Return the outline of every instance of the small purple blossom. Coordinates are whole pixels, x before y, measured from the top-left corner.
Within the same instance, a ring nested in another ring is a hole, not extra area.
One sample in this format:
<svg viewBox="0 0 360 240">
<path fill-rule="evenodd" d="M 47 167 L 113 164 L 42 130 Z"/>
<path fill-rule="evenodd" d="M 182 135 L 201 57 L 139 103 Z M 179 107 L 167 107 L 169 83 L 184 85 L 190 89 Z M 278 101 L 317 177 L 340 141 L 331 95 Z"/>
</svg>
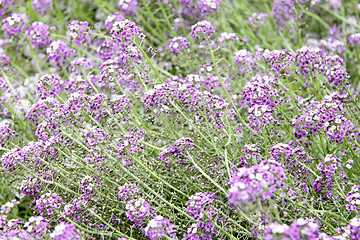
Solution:
<svg viewBox="0 0 360 240">
<path fill-rule="evenodd" d="M 11 200 L 11 201 L 6 203 L 0 207 L 0 213 L 4 214 L 5 212 L 5 214 L 10 212 L 12 208 L 16 207 L 20 202 L 15 199 Z"/>
<path fill-rule="evenodd" d="M 181 37 L 176 37 L 170 40 L 169 47 L 171 51 L 172 52 L 176 54 L 180 51 L 184 51 L 190 47 L 190 42 L 184 37 L 179 36 Z"/>
<path fill-rule="evenodd" d="M 118 9 L 123 13 L 126 15 L 134 16 L 137 11 L 138 0 L 119 0 L 118 4 L 117 5 L 117 9 Z"/>
<path fill-rule="evenodd" d="M 222 32 L 218 38 L 219 43 L 220 42 L 229 41 L 239 41 L 239 37 L 234 33 L 230 33 L 224 32 L 223 33 Z"/>
<path fill-rule="evenodd" d="M 144 230 L 145 232 L 145 236 L 147 236 L 152 240 L 156 240 L 163 237 L 168 236 L 175 239 L 176 235 L 174 232 L 174 225 L 170 223 L 171 222 L 167 219 L 160 216 L 156 216 L 156 217 L 150 220 L 148 224 Z"/>
<path fill-rule="evenodd" d="M 58 66 L 62 66 L 67 58 L 68 58 L 73 55 L 75 51 L 72 49 L 68 47 L 66 43 L 60 40 L 55 40 L 57 41 L 53 41 L 48 47 L 47 46 L 46 53 L 48 57 L 51 62 L 55 62 Z"/>
<path fill-rule="evenodd" d="M 270 160 L 266 161 L 262 161 L 259 165 L 255 165 L 248 167 L 244 167 L 233 173 L 230 182 L 230 188 L 228 192 L 228 198 L 231 205 L 237 206 L 240 204 L 246 205 L 253 202 L 255 203 L 259 200 L 265 200 L 273 197 L 275 192 L 279 189 L 285 187 L 285 183 L 286 175 L 283 168 L 282 164 L 274 160 Z"/>
<path fill-rule="evenodd" d="M 215 32 L 216 31 L 216 27 L 212 25 L 209 21 L 204 20 L 197 23 L 191 27 L 191 31 L 190 35 L 195 39 L 201 38 L 201 39 L 205 37 L 206 38 L 211 38 Z"/>
<path fill-rule="evenodd" d="M 68 23 L 67 30 L 68 28 L 67 34 L 71 42 L 75 40 L 75 43 L 79 46 L 83 45 L 85 43 L 89 44 L 90 36 L 88 32 L 86 32 L 90 30 L 88 28 L 89 24 L 87 21 L 85 21 L 73 20 L 69 25 Z"/>
<path fill-rule="evenodd" d="M 50 34 L 49 29 L 50 29 L 49 25 L 45 24 L 41 22 L 33 22 L 31 26 L 27 31 L 31 44 L 35 47 L 43 48 L 47 46 L 50 41 Z"/>
<path fill-rule="evenodd" d="M 81 234 L 79 230 L 75 228 L 75 225 L 71 223 L 67 223 L 61 222 L 57 225 L 56 224 L 54 231 L 49 235 L 52 239 L 57 240 L 78 240 L 82 239 Z"/>
<path fill-rule="evenodd" d="M 12 13 L 12 15 L 3 19 L 2 20 L 2 29 L 7 37 L 10 37 L 21 34 L 24 31 L 25 27 L 25 15 L 20 13 Z"/>
<path fill-rule="evenodd" d="M 31 3 L 34 10 L 41 14 L 46 15 L 47 11 L 47 10 L 52 8 L 52 0 L 32 0 Z"/>
<path fill-rule="evenodd" d="M 255 24 L 255 21 L 257 21 L 261 24 L 264 24 L 265 22 L 265 18 L 269 17 L 268 16 L 268 14 L 260 12 L 261 13 L 256 13 L 254 12 L 249 18 L 249 20 L 251 24 Z"/>
</svg>

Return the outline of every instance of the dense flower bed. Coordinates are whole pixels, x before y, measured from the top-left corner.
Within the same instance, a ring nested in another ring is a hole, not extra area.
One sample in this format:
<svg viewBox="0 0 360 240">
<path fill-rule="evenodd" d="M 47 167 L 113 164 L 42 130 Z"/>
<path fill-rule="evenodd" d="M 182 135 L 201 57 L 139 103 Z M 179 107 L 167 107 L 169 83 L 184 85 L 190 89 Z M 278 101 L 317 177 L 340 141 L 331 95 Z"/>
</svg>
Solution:
<svg viewBox="0 0 360 240">
<path fill-rule="evenodd" d="M 190 240 L 231 239 L 360 239 L 360 126 L 359 122 L 360 44 L 360 4 L 352 0 L 278 0 L 268 1 L 218 0 L 170 0 L 148 1 L 133 0 L 103 1 L 0 0 L 1 31 L 0 44 L 0 239 L 117 239 L 186 239 Z"/>
</svg>

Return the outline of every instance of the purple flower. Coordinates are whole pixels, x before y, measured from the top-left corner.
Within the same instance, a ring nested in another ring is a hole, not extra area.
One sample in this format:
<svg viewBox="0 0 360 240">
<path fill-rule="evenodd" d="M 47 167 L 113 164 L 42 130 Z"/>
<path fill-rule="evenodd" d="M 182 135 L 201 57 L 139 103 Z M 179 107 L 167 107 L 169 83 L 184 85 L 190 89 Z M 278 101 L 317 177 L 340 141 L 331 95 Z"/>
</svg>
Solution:
<svg viewBox="0 0 360 240">
<path fill-rule="evenodd" d="M 295 10 L 296 5 L 297 7 L 298 2 L 294 0 L 274 0 L 271 12 L 273 17 L 277 23 L 281 28 L 284 28 L 286 23 L 288 22 L 295 21 L 297 16 L 297 14 Z"/>
<path fill-rule="evenodd" d="M 124 40 L 125 44 L 128 44 L 131 40 L 131 38 L 135 36 L 140 34 L 141 30 L 139 27 L 137 27 L 135 23 L 130 21 L 126 19 L 122 21 L 118 21 L 114 22 L 110 31 L 111 36 L 113 41 L 118 44 L 121 44 Z"/>
<path fill-rule="evenodd" d="M 184 37 L 179 36 L 181 37 L 176 37 L 170 40 L 169 47 L 171 51 L 172 52 L 176 54 L 180 51 L 184 51 L 190 47 L 190 42 Z"/>
<path fill-rule="evenodd" d="M 34 204 L 33 209 L 38 211 L 41 216 L 47 216 L 51 217 L 54 213 L 54 211 L 49 211 L 49 209 L 54 209 L 59 210 L 63 205 L 63 199 L 56 193 L 48 192 L 46 193 L 41 195 L 40 198 L 37 199 L 33 201 Z"/>
<path fill-rule="evenodd" d="M 354 218 L 350 220 L 350 223 L 346 228 L 348 231 L 349 232 L 347 236 L 346 237 L 350 238 L 348 239 L 355 240 L 360 239 L 360 219 L 358 217 L 354 217 Z"/>
<path fill-rule="evenodd" d="M 259 200 L 265 200 L 273 197 L 275 192 L 280 188 L 284 188 L 285 184 L 284 181 L 286 177 L 282 164 L 274 160 L 269 160 L 267 161 L 263 161 L 258 165 L 248 167 L 244 167 L 233 173 L 229 183 L 230 184 L 230 188 L 228 192 L 228 198 L 230 203 L 234 206 L 238 206 L 239 204 L 246 205 L 249 203 L 255 203 Z"/>
<path fill-rule="evenodd" d="M 320 194 L 326 198 L 330 198 L 333 197 L 333 185 L 335 181 L 340 181 L 345 183 L 340 184 L 340 187 L 346 185 L 347 181 L 343 182 L 348 178 L 345 173 L 342 169 L 341 159 L 338 158 L 328 153 L 325 157 L 324 161 L 320 162 L 317 167 L 320 173 L 320 176 L 314 181 L 313 182 L 313 187 L 314 191 L 318 194 Z"/>
<path fill-rule="evenodd" d="M 171 146 L 167 147 L 168 148 L 164 151 L 160 153 L 159 160 L 164 163 L 167 168 L 170 169 L 172 165 L 171 158 L 171 156 L 175 158 L 176 160 L 175 167 L 181 164 L 186 164 L 188 163 L 187 159 L 188 161 L 187 151 L 191 151 L 195 149 L 197 147 L 193 140 L 189 138 L 182 138 L 178 140 Z"/>
<path fill-rule="evenodd" d="M 117 9 L 118 9 L 123 13 L 127 15 L 134 16 L 137 11 L 137 7 L 138 1 L 136 0 L 119 0 L 118 4 L 117 5 Z"/>
<path fill-rule="evenodd" d="M 76 229 L 74 224 L 70 223 L 68 223 L 60 222 L 57 226 L 56 224 L 54 231 L 49 235 L 52 239 L 57 240 L 78 240 L 82 239 L 80 231 Z"/>
<path fill-rule="evenodd" d="M 150 220 L 148 224 L 144 230 L 145 232 L 145 236 L 147 236 L 152 240 L 156 240 L 163 237 L 168 236 L 175 239 L 176 238 L 176 234 L 174 232 L 174 225 L 170 223 L 171 222 L 167 219 L 160 216 L 156 216 L 156 217 Z"/>
<path fill-rule="evenodd" d="M 360 207 L 358 207 L 360 204 L 360 185 L 356 185 L 351 188 L 351 189 L 347 194 L 346 202 L 349 202 L 344 206 L 346 206 L 346 210 L 351 211 L 355 211 L 360 210 Z"/>
<path fill-rule="evenodd" d="M 234 33 L 230 33 L 224 32 L 223 33 L 222 32 L 218 38 L 219 43 L 220 42 L 229 41 L 239 41 L 239 37 Z"/>
<path fill-rule="evenodd" d="M 46 15 L 47 12 L 46 12 L 48 8 L 52 8 L 52 0 L 32 0 L 31 3 L 34 10 L 41 14 Z"/>
<path fill-rule="evenodd" d="M 349 45 L 356 46 L 360 45 L 360 33 L 353 33 L 355 34 L 351 34 L 348 38 Z"/>
<path fill-rule="evenodd" d="M 125 19 L 125 17 L 119 13 L 117 12 L 116 12 L 113 14 L 108 16 L 105 20 L 105 25 L 106 29 L 110 32 L 111 29 L 114 23 L 120 21 L 124 21 Z"/>
<path fill-rule="evenodd" d="M 11 65 L 11 61 L 10 57 L 5 54 L 0 54 L 0 69 L 4 71 L 8 71 L 9 70 Z M 5 84 L 4 82 L 3 84 Z M 7 86 L 7 83 L 6 84 Z"/>
<path fill-rule="evenodd" d="M 15 199 L 11 200 L 11 201 L 4 204 L 0 207 L 0 213 L 8 213 L 10 212 L 12 208 L 16 207 L 20 202 Z"/>
<path fill-rule="evenodd" d="M 255 24 L 255 21 L 257 21 L 261 24 L 264 24 L 265 22 L 265 18 L 269 17 L 268 16 L 268 14 L 260 12 L 261 13 L 254 13 L 256 12 L 252 13 L 251 17 L 249 17 L 249 20 L 251 24 Z"/>
<path fill-rule="evenodd" d="M 43 99 L 48 98 L 46 97 L 51 96 L 56 97 L 60 92 L 62 90 L 60 80 L 60 76 L 59 76 L 55 74 L 47 74 L 42 76 L 41 76 L 37 83 L 37 94 L 38 92 L 40 98 Z"/>
<path fill-rule="evenodd" d="M 199 19 L 203 18 L 206 14 L 214 14 L 218 8 L 221 3 L 221 0 L 179 0 L 179 1 L 184 7 L 182 13 L 184 15 L 186 15 L 194 19 Z"/>
<path fill-rule="evenodd" d="M 188 230 L 188 234 L 184 235 L 185 239 L 195 239 L 200 236 L 206 239 L 212 239 L 212 237 L 216 237 L 219 233 L 215 226 L 213 222 L 219 223 L 221 221 L 218 217 L 218 211 L 214 208 L 215 200 L 220 198 L 213 193 L 209 192 L 201 193 L 199 192 L 189 197 L 189 201 L 186 204 L 187 208 L 187 212 L 193 217 L 196 223 L 191 226 Z M 196 233 L 199 229 L 201 233 Z"/>
<path fill-rule="evenodd" d="M 323 134 L 330 138 L 331 142 L 336 142 L 340 143 L 344 141 L 344 137 L 345 138 L 355 131 L 355 125 L 344 116 L 347 112 L 344 108 L 343 103 L 339 100 L 336 99 L 336 95 L 328 95 L 320 102 L 313 102 L 309 104 L 303 112 L 306 112 L 300 116 L 296 116 L 291 120 L 294 125 L 294 129 L 293 131 L 296 138 L 300 139 L 308 135 Z"/>
<path fill-rule="evenodd" d="M 4 147 L 8 140 L 9 141 L 11 140 L 9 139 L 13 139 L 17 134 L 16 131 L 13 130 L 9 128 L 5 125 L 0 125 L 0 146 Z"/>
<path fill-rule="evenodd" d="M 64 64 L 66 59 L 75 54 L 75 50 L 72 49 L 67 46 L 66 43 L 60 40 L 55 40 L 57 41 L 53 41 L 48 47 L 47 46 L 46 53 L 48 57 L 51 62 L 54 62 L 60 67 Z"/>
<path fill-rule="evenodd" d="M 27 31 L 29 38 L 30 41 L 33 46 L 36 47 L 42 48 L 47 46 L 50 41 L 50 38 L 49 25 L 45 24 L 41 22 L 33 22 L 31 26 Z"/>
<path fill-rule="evenodd" d="M 4 228 L 2 227 L 6 226 L 8 220 L 7 219 L 7 215 L 0 215 L 0 228 Z"/>
<path fill-rule="evenodd" d="M 212 25 L 209 21 L 204 20 L 197 23 L 191 27 L 191 31 L 190 35 L 195 39 L 201 38 L 202 40 L 205 36 L 205 38 L 211 38 L 215 32 L 216 31 L 216 27 Z"/>
<path fill-rule="evenodd" d="M 88 43 L 86 44 L 89 45 L 90 36 L 88 32 L 86 32 L 90 30 L 88 29 L 89 23 L 86 21 L 85 21 L 73 20 L 69 25 L 68 23 L 67 30 L 68 28 L 67 34 L 70 40 L 71 41 L 75 40 L 75 44 L 76 44 L 79 46 L 83 45 L 84 43 Z"/>
<path fill-rule="evenodd" d="M 3 23 L 1 30 L 2 29 L 7 37 L 15 36 L 16 35 L 20 34 L 24 31 L 25 27 L 25 15 L 20 13 L 12 13 L 11 16 L 2 19 L 2 23 Z"/>
<path fill-rule="evenodd" d="M 149 203 L 143 198 L 139 198 L 137 199 L 129 200 L 126 204 L 126 211 L 127 209 L 126 216 L 128 217 L 130 221 L 134 222 L 134 226 L 141 226 L 142 222 L 149 217 L 150 217 L 151 213 L 151 209 Z"/>
<path fill-rule="evenodd" d="M 289 226 L 285 224 L 280 224 L 276 222 L 269 224 L 264 232 L 264 240 L 287 239 L 295 240 L 308 239 L 332 239 L 332 238 L 321 232 L 319 228 L 319 225 L 311 221 L 301 218 L 296 220 Z"/>
<path fill-rule="evenodd" d="M 135 196 L 141 195 L 141 193 L 139 189 L 137 188 L 135 184 L 124 184 L 123 186 L 119 187 L 119 190 L 118 195 L 119 201 L 126 201 L 132 197 Z"/>
<path fill-rule="evenodd" d="M 26 230 L 33 239 L 38 239 L 45 238 L 45 233 L 49 230 L 50 226 L 50 221 L 51 220 L 45 219 L 41 216 L 33 216 L 28 219 L 28 221 L 24 224 L 24 228 L 26 228 Z"/>
<path fill-rule="evenodd" d="M 251 52 L 245 49 L 242 49 L 234 53 L 234 57 L 233 58 L 235 63 L 236 63 L 241 75 L 245 74 L 246 73 L 252 73 L 254 68 L 257 64 L 256 63 L 256 59 L 253 57 Z"/>
</svg>

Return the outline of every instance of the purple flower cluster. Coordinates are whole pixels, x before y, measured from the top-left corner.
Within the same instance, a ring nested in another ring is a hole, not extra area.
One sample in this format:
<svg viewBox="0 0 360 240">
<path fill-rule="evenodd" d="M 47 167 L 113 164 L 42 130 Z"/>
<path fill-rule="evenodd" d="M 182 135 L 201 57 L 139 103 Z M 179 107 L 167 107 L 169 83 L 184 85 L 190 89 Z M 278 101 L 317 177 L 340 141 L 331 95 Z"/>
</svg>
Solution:
<svg viewBox="0 0 360 240">
<path fill-rule="evenodd" d="M 0 213 L 5 214 L 3 213 L 8 213 L 10 212 L 12 208 L 16 207 L 20 202 L 18 200 L 14 199 L 12 200 L 11 201 L 6 203 L 0 207 Z"/>
<path fill-rule="evenodd" d="M 175 141 L 175 143 L 171 146 L 167 147 L 166 151 L 161 152 L 159 156 L 159 160 L 164 163 L 166 167 L 170 170 L 172 166 L 172 165 L 177 166 L 181 164 L 186 164 L 188 163 L 187 159 L 188 161 L 187 151 L 191 151 L 195 149 L 197 147 L 193 140 L 189 138 L 182 138 L 180 139 Z M 170 156 L 174 157 L 176 159 L 176 163 L 172 164 L 171 158 Z"/>
<path fill-rule="evenodd" d="M 264 76 L 256 75 L 249 80 L 243 88 L 243 91 L 241 96 L 242 100 L 240 102 L 241 106 L 244 107 L 248 106 L 250 108 L 256 105 L 262 106 L 266 105 L 272 109 L 276 107 L 279 103 L 284 101 L 279 97 L 281 90 L 274 89 L 273 87 L 279 85 L 274 78 L 270 76 Z"/>
<path fill-rule="evenodd" d="M 214 14 L 215 12 L 218 8 L 221 3 L 221 0 L 179 0 L 179 1 L 184 7 L 182 14 L 185 15 L 189 16 L 194 19 L 202 18 L 207 14 Z"/>
<path fill-rule="evenodd" d="M 246 205 L 249 203 L 256 203 L 260 200 L 265 200 L 273 197 L 275 192 L 280 188 L 285 188 L 285 183 L 286 175 L 283 168 L 282 164 L 274 160 L 270 160 L 266 161 L 262 161 L 259 165 L 255 165 L 248 167 L 244 167 L 233 173 L 229 183 L 230 184 L 230 188 L 228 192 L 228 198 L 230 203 L 234 206 L 238 206 L 239 204 Z"/>
<path fill-rule="evenodd" d="M 250 19 L 248 19 L 251 24 L 255 24 L 255 21 L 257 21 L 261 24 L 264 24 L 265 22 L 265 18 L 269 17 L 268 16 L 268 14 L 260 12 L 261 13 L 255 13 L 255 12 L 248 18 Z"/>
<path fill-rule="evenodd" d="M 107 133 L 102 129 L 100 128 L 94 127 L 85 133 L 84 143 L 90 148 L 94 148 L 96 145 L 100 144 L 104 144 L 109 141 L 109 137 Z"/>
<path fill-rule="evenodd" d="M 4 147 L 7 142 L 8 141 L 16 136 L 17 136 L 17 132 L 11 129 L 5 125 L 0 125 L 0 146 L 3 147 Z"/>
<path fill-rule="evenodd" d="M 5 54 L 0 54 L 0 68 L 5 71 L 9 70 L 11 65 L 11 61 L 10 57 Z"/>
<path fill-rule="evenodd" d="M 41 216 L 33 216 L 29 218 L 27 222 L 23 222 L 18 220 L 19 219 L 6 220 L 6 216 L 3 215 L 0 217 L 1 221 L 0 228 L 3 228 L 0 234 L 1 239 L 7 240 L 20 239 L 28 240 L 43 239 L 47 237 L 56 240 L 78 240 L 82 239 L 82 233 L 77 229 L 76 229 L 74 224 L 62 222 L 55 226 L 55 229 L 51 232 L 50 220 L 46 219 Z"/>
<path fill-rule="evenodd" d="M 5 152 L 1 157 L 0 161 L 2 165 L 1 164 L 2 167 L 7 169 L 7 172 L 11 172 L 11 171 L 15 170 L 18 165 L 19 164 L 25 161 L 26 155 L 26 154 L 22 149 L 18 148 L 13 148 L 9 151 Z"/>
<path fill-rule="evenodd" d="M 63 199 L 56 193 L 48 192 L 46 193 L 41 195 L 38 199 L 34 200 L 34 202 L 33 209 L 37 211 L 40 215 L 41 216 L 47 216 L 51 217 L 54 213 L 54 209 L 58 210 L 62 207 L 63 203 Z"/>
<path fill-rule="evenodd" d="M 88 26 L 89 28 L 89 23 L 86 21 L 73 20 L 72 22 L 68 24 L 67 29 L 68 29 L 67 34 L 68 38 L 69 36 L 70 41 L 75 41 L 75 45 L 76 43 L 79 47 L 80 46 L 86 43 L 89 45 L 90 35 L 87 31 L 89 31 Z"/>
<path fill-rule="evenodd" d="M 79 70 L 80 68 L 87 69 L 91 69 L 89 68 L 93 67 L 93 63 L 91 59 L 83 57 L 79 58 L 77 58 L 70 63 L 70 66 L 69 71 L 71 72 L 75 72 Z"/>
<path fill-rule="evenodd" d="M 286 76 L 290 76 L 292 72 L 303 77 L 303 79 L 312 78 L 318 81 L 320 74 L 327 78 L 327 84 L 336 87 L 347 81 L 350 77 L 344 66 L 344 62 L 342 58 L 337 55 L 326 55 L 321 49 L 304 46 L 301 48 L 296 50 L 296 54 L 285 50 L 276 50 L 272 51 L 266 50 L 262 52 L 262 58 L 264 62 L 270 66 L 270 70 L 276 72 L 273 76 L 277 79 L 282 73 Z M 291 71 L 294 66 L 296 67 L 295 71 Z"/>
<path fill-rule="evenodd" d="M 118 4 L 117 5 L 117 9 L 118 9 L 123 13 L 126 15 L 134 16 L 136 14 L 137 10 L 138 0 L 119 0 Z"/>
<path fill-rule="evenodd" d="M 356 46 L 360 45 L 360 33 L 353 33 L 355 34 L 351 34 L 348 38 L 348 43 L 353 46 Z"/>
<path fill-rule="evenodd" d="M 219 220 L 217 217 L 218 213 L 214 206 L 213 207 L 215 200 L 219 198 L 213 193 L 209 192 L 203 193 L 197 193 L 189 197 L 189 201 L 186 204 L 187 208 L 187 212 L 193 217 L 196 222 L 188 229 L 188 233 L 185 235 L 185 239 L 212 239 L 212 237 L 216 237 L 219 233 L 214 224 L 213 221 L 215 222 Z"/>
<path fill-rule="evenodd" d="M 45 15 L 47 12 L 47 10 L 52 8 L 52 0 L 33 0 L 31 1 L 32 7 L 33 9 L 39 13 Z"/>
<path fill-rule="evenodd" d="M 20 13 L 12 13 L 12 15 L 3 19 L 2 20 L 2 26 L 1 28 L 4 32 L 7 37 L 10 37 L 21 34 L 24 31 L 25 27 L 25 15 Z"/>
<path fill-rule="evenodd" d="M 40 239 L 45 237 L 46 236 L 44 233 L 48 232 L 48 231 L 50 227 L 50 220 L 46 219 L 41 216 L 37 216 L 33 217 L 30 217 L 23 227 L 26 228 L 26 232 L 30 235 L 31 238 L 29 239 Z"/>
<path fill-rule="evenodd" d="M 141 195 L 141 193 L 140 191 L 135 184 L 124 184 L 123 186 L 119 187 L 119 190 L 118 195 L 119 201 L 126 201 L 134 196 Z"/>
<path fill-rule="evenodd" d="M 0 215 L 0 228 L 4 228 L 4 226 L 6 226 L 8 220 L 7 219 L 7 215 Z"/>
<path fill-rule="evenodd" d="M 341 159 L 338 158 L 328 153 L 323 161 L 318 164 L 317 168 L 320 174 L 313 183 L 313 188 L 315 192 L 325 198 L 329 198 L 336 197 L 333 191 L 334 182 L 340 182 L 340 190 L 344 189 L 344 184 L 347 183 L 346 179 L 348 178 L 342 167 Z"/>
<path fill-rule="evenodd" d="M 236 63 L 241 75 L 245 74 L 246 73 L 252 73 L 254 68 L 256 65 L 256 58 L 254 58 L 250 51 L 246 50 L 245 48 L 234 53 L 234 57 L 233 58 L 235 63 Z"/>
<path fill-rule="evenodd" d="M 297 18 L 297 14 L 295 8 L 297 6 L 298 2 L 295 0 L 275 0 L 273 3 L 272 9 L 271 11 L 272 15 L 277 23 L 281 28 L 284 28 L 286 23 L 288 22 L 295 21 Z"/>
<path fill-rule="evenodd" d="M 351 211 L 355 211 L 360 210 L 360 207 L 358 207 L 360 204 L 360 185 L 356 185 L 351 188 L 351 189 L 347 194 L 346 202 L 348 202 L 346 205 L 346 210 Z"/>
<path fill-rule="evenodd" d="M 40 99 L 29 108 L 27 114 L 26 114 L 29 120 L 31 121 L 36 125 L 38 125 L 41 118 L 42 117 L 49 118 L 53 113 L 53 112 L 52 108 L 58 105 L 59 104 L 58 100 L 54 97 L 50 96 L 44 99 Z"/>
<path fill-rule="evenodd" d="M 338 100 L 333 99 L 332 95 L 328 95 L 320 102 L 313 102 L 303 110 L 306 113 L 300 116 L 296 116 L 291 120 L 294 125 L 294 136 L 301 141 L 303 137 L 312 136 L 318 133 L 320 134 L 324 134 L 331 139 L 331 142 L 336 142 L 340 143 L 353 132 L 355 131 L 355 125 L 347 119 L 344 115 L 347 113 L 342 103 Z"/>
<path fill-rule="evenodd" d="M 268 225 L 264 233 L 264 240 L 289 239 L 293 240 L 310 239 L 332 239 L 325 234 L 320 231 L 319 225 L 311 221 L 300 218 L 295 221 L 289 226 L 285 224 L 280 224 L 276 222 Z"/>
<path fill-rule="evenodd" d="M 122 21 L 118 21 L 114 22 L 110 31 L 111 36 L 113 41 L 118 44 L 122 44 L 123 46 L 128 44 L 131 42 L 131 38 L 140 34 L 142 30 L 138 27 L 137 27 L 135 23 L 130 21 L 126 19 Z"/>
<path fill-rule="evenodd" d="M 216 31 L 216 27 L 209 22 L 209 21 L 204 20 L 197 23 L 191 27 L 191 32 L 190 34 L 194 40 L 195 39 L 211 38 Z"/>
<path fill-rule="evenodd" d="M 239 41 L 239 37 L 234 33 L 230 33 L 224 32 L 223 33 L 222 32 L 218 38 L 218 40 L 220 43 L 226 41 Z"/>
<path fill-rule="evenodd" d="M 48 74 L 41 76 L 37 83 L 37 94 L 38 92 L 40 98 L 43 99 L 45 99 L 50 96 L 55 97 L 60 93 L 62 88 L 61 87 L 60 76 L 59 76 L 56 74 Z"/>
<path fill-rule="evenodd" d="M 55 62 L 57 66 L 62 67 L 60 66 L 64 65 L 66 59 L 74 55 L 75 52 L 76 51 L 68 47 L 66 43 L 60 40 L 57 40 L 52 42 L 51 43 L 48 47 L 47 46 L 46 53 L 48 57 L 51 62 Z"/>
<path fill-rule="evenodd" d="M 248 111 L 249 126 L 254 130 L 251 134 L 254 134 L 254 132 L 261 133 L 263 128 L 270 124 L 270 123 L 279 125 L 280 123 L 274 116 L 273 112 L 274 112 L 273 108 L 271 106 L 267 105 L 263 105 L 255 104 L 255 105 L 249 108 Z"/>
<path fill-rule="evenodd" d="M 14 0 L 4 0 L 1 2 L 0 11 L 0 18 L 2 19 L 7 11 L 9 7 L 9 6 L 13 5 L 14 7 Z"/>
<path fill-rule="evenodd" d="M 194 118 L 198 121 L 204 120 L 204 116 L 198 112 L 206 112 L 207 121 L 212 122 L 219 128 L 223 125 L 219 118 L 225 114 L 223 110 L 228 106 L 228 103 L 223 99 L 217 95 L 212 94 L 206 91 L 203 92 L 193 87 L 193 83 L 189 84 L 180 84 L 173 80 L 172 82 L 164 84 L 156 85 L 153 90 L 149 90 L 144 96 L 142 100 L 146 107 L 146 111 L 150 111 L 150 107 L 152 107 L 163 112 L 164 113 L 173 114 L 177 112 L 171 103 L 178 102 L 182 107 L 183 111 L 187 111 L 187 113 L 195 115 Z"/>
<path fill-rule="evenodd" d="M 145 236 L 147 236 L 152 240 L 156 240 L 160 238 L 165 237 L 166 235 L 174 239 L 176 239 L 176 234 L 174 231 L 174 225 L 170 223 L 171 222 L 167 219 L 161 216 L 156 216 L 156 217 L 150 220 L 148 224 L 144 230 L 145 232 Z"/>
<path fill-rule="evenodd" d="M 49 25 L 45 24 L 41 22 L 33 22 L 29 29 L 27 31 L 28 36 L 31 43 L 34 47 L 43 48 L 47 46 L 50 41 L 50 34 L 49 30 L 51 30 L 54 28 L 50 28 Z"/>
<path fill-rule="evenodd" d="M 105 20 L 105 25 L 106 29 L 110 32 L 111 28 L 112 28 L 114 23 L 116 22 L 120 22 L 125 20 L 125 17 L 119 13 L 117 12 L 116 12 L 113 14 L 108 16 Z"/>
<path fill-rule="evenodd" d="M 126 204 L 126 215 L 129 219 L 130 221 L 134 222 L 134 227 L 139 226 L 141 226 L 143 221 L 149 217 L 151 216 L 151 208 L 149 203 L 143 198 L 139 198 L 137 199 L 129 200 Z"/>
<path fill-rule="evenodd" d="M 84 194 L 89 195 L 93 195 L 96 193 L 93 191 L 101 186 L 101 184 L 99 181 L 99 176 L 90 175 L 92 176 L 87 175 L 80 181 L 81 185 L 80 186 L 83 193 Z"/>
<path fill-rule="evenodd" d="M 352 219 L 351 218 L 349 226 L 347 228 L 348 232 L 349 232 L 346 237 L 347 237 L 352 240 L 355 240 L 360 238 L 360 219 L 357 217 L 356 217 Z"/>
<path fill-rule="evenodd" d="M 60 222 L 57 226 L 56 224 L 54 231 L 49 235 L 52 239 L 57 240 L 78 240 L 82 239 L 81 234 L 81 232 L 77 229 L 76 229 L 74 224 L 70 223 L 68 223 Z"/>
<path fill-rule="evenodd" d="M 283 162 L 285 167 L 289 174 L 290 174 L 296 179 L 300 181 L 294 181 L 294 184 L 305 191 L 307 190 L 307 186 L 306 181 L 310 177 L 310 173 L 308 169 L 303 164 L 311 163 L 314 159 L 308 157 L 309 153 L 303 149 L 300 145 L 296 144 L 293 140 L 288 143 L 289 144 L 279 143 L 273 146 L 269 151 L 272 159 L 277 160 L 275 161 Z"/>
<path fill-rule="evenodd" d="M 137 153 L 142 153 L 145 148 L 145 145 L 141 142 L 144 142 L 145 139 L 144 139 L 147 134 L 148 133 L 144 130 L 134 130 L 123 136 L 122 138 L 118 139 L 117 148 L 118 146 L 118 155 L 121 161 L 124 165 L 126 165 L 130 164 L 130 157 L 128 157 Z"/>
<path fill-rule="evenodd" d="M 178 51 L 184 51 L 190 47 L 190 42 L 184 37 L 183 37 L 179 36 L 181 37 L 176 37 L 170 40 L 169 47 L 171 51 L 171 52 L 176 54 L 180 52 Z"/>
<path fill-rule="evenodd" d="M 42 182 L 40 180 L 36 178 L 31 176 L 28 176 L 22 180 L 20 185 L 20 189 L 24 195 L 29 196 L 34 195 L 40 191 Z"/>
</svg>

